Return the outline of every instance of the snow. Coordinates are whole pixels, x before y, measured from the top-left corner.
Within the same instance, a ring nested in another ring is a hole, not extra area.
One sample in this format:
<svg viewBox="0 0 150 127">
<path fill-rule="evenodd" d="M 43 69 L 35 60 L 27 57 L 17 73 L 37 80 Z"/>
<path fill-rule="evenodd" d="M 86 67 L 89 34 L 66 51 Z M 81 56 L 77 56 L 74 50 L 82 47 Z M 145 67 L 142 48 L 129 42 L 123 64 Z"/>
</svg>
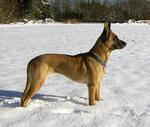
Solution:
<svg viewBox="0 0 150 127">
<path fill-rule="evenodd" d="M 11 25 L 25 25 L 25 24 L 29 25 L 30 23 L 30 25 L 37 24 L 54 24 L 55 23 L 54 19 L 48 18 L 45 19 L 41 20 L 43 19 L 39 20 L 33 20 L 23 19 L 23 20 L 19 22 L 15 22 L 9 24 Z M 7 23 L 7 25 L 8 25 L 8 24 Z"/>
<path fill-rule="evenodd" d="M 133 24 L 149 24 L 150 26 L 150 20 L 136 20 L 138 21 L 131 19 L 126 23 Z"/>
<path fill-rule="evenodd" d="M 106 73 L 101 83 L 101 94 L 104 101 L 97 102 L 97 106 L 88 106 L 87 90 L 87 86 L 72 81 L 61 75 L 50 76 L 43 86 L 26 108 L 19 107 L 20 98 L 25 86 L 26 78 L 26 65 L 32 58 L 40 54 L 47 53 L 58 53 L 75 54 L 88 51 L 93 45 L 103 29 L 103 24 L 48 24 L 22 25 L 16 24 L 18 25 L 0 25 L 0 71 L 1 69 L 0 78 L 0 127 L 63 127 L 61 126 L 68 127 L 123 127 L 149 127 L 150 123 L 150 54 L 150 40 L 149 36 L 150 32 L 150 26 L 146 24 L 113 24 L 112 29 L 120 38 L 128 43 L 125 49 L 121 50 L 117 50 L 113 52 L 108 62 Z"/>
</svg>

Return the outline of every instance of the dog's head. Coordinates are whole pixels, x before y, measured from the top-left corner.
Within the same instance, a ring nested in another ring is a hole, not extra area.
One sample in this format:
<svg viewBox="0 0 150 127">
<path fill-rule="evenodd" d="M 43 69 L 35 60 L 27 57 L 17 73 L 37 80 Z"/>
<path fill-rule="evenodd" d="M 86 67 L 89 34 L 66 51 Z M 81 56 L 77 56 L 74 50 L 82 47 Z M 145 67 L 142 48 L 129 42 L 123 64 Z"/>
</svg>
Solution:
<svg viewBox="0 0 150 127">
<path fill-rule="evenodd" d="M 111 28 L 111 23 L 109 22 L 105 22 L 104 25 L 104 29 L 100 37 L 101 40 L 108 49 L 113 50 L 118 49 L 122 49 L 126 46 L 126 42 L 123 41 L 119 39 L 117 35 L 116 35 L 112 32 L 110 26 Z"/>
</svg>

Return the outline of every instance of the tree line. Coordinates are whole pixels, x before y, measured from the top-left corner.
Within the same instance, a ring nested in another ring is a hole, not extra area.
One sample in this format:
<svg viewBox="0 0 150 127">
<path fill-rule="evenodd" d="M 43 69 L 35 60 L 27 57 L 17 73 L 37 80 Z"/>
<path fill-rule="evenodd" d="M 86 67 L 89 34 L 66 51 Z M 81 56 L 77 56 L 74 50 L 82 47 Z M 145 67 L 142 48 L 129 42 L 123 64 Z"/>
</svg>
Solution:
<svg viewBox="0 0 150 127">
<path fill-rule="evenodd" d="M 73 20 L 83 22 L 103 22 L 105 19 L 105 17 L 109 17 L 109 19 L 113 22 L 124 22 L 130 19 L 140 20 L 142 19 L 143 20 L 150 19 L 150 2 L 147 1 L 149 0 L 118 0 L 114 3 L 110 3 L 105 0 L 54 0 L 1 0 L 0 5 L 0 22 L 9 22 L 21 20 L 25 18 L 28 19 L 32 19 L 36 20 L 50 18 L 54 19 L 56 21 L 62 21 Z"/>
</svg>

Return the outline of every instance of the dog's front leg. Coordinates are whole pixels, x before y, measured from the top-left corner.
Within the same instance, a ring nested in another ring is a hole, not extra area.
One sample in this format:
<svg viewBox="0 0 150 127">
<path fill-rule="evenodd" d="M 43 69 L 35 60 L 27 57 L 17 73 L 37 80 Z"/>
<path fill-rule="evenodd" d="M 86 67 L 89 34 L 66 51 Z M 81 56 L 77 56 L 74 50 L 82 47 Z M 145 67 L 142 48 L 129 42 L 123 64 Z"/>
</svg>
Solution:
<svg viewBox="0 0 150 127">
<path fill-rule="evenodd" d="M 88 88 L 89 96 L 89 105 L 95 105 L 96 104 L 95 101 L 95 96 L 96 90 L 96 86 L 92 84 L 88 84 Z"/>
<path fill-rule="evenodd" d="M 95 96 L 95 100 L 100 101 L 104 100 L 102 99 L 101 96 L 100 85 L 102 84 L 97 84 L 96 89 Z"/>
<path fill-rule="evenodd" d="M 100 99 L 100 84 L 97 84 L 96 86 L 95 99 L 97 101 L 101 100 Z"/>
</svg>

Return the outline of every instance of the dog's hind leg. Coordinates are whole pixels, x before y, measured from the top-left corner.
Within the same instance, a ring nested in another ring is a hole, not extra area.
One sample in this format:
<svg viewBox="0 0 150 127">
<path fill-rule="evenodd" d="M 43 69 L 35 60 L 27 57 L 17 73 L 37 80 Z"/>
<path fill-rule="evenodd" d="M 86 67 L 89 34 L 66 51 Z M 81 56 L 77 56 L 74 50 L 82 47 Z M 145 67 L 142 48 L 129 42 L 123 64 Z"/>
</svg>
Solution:
<svg viewBox="0 0 150 127">
<path fill-rule="evenodd" d="M 29 89 L 25 95 L 23 100 L 22 101 L 21 106 L 24 107 L 26 106 L 28 102 L 36 93 L 41 87 L 44 82 L 44 80 L 39 80 L 37 81 L 32 83 Z"/>
<path fill-rule="evenodd" d="M 21 106 L 23 102 L 27 93 L 30 88 L 32 81 L 32 77 L 33 79 L 32 74 L 32 68 L 30 64 L 28 64 L 27 69 L 27 77 L 26 86 L 22 95 L 21 100 Z"/>
<path fill-rule="evenodd" d="M 29 83 L 31 83 L 29 79 L 29 76 L 27 76 L 26 86 L 21 98 L 21 106 L 24 100 L 25 96 L 27 93 L 29 89 L 31 84 Z"/>
<path fill-rule="evenodd" d="M 40 67 L 40 64 L 37 68 L 33 67 L 29 74 L 30 79 L 29 80 L 29 84 L 26 84 L 30 86 L 27 86 L 23 95 L 21 103 L 21 106 L 25 107 L 30 99 L 32 98 L 41 87 L 45 80 L 49 72 L 49 70 L 48 66 L 41 65 Z"/>
</svg>

